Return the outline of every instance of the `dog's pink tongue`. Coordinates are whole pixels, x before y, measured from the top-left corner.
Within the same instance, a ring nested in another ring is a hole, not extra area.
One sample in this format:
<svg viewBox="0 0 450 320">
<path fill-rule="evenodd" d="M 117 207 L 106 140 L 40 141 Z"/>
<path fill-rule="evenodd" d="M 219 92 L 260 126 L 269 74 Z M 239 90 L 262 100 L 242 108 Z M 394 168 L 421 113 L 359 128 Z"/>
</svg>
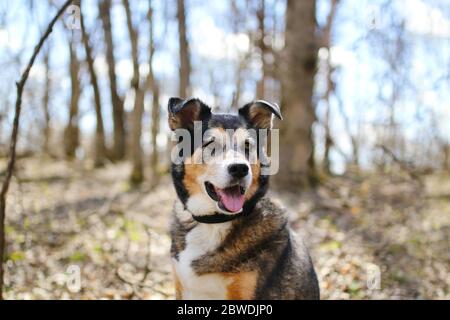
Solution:
<svg viewBox="0 0 450 320">
<path fill-rule="evenodd" d="M 233 212 L 237 212 L 241 210 L 243 206 L 245 199 L 244 200 L 244 195 L 241 194 L 238 187 L 233 189 L 229 188 L 229 189 L 218 190 L 219 195 L 222 203 L 228 211 Z"/>
</svg>

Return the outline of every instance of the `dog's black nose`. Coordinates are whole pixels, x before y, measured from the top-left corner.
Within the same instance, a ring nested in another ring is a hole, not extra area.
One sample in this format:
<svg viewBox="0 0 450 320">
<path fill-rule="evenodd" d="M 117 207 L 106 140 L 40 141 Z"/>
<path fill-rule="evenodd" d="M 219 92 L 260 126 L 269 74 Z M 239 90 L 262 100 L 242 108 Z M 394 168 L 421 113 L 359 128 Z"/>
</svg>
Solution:
<svg viewBox="0 0 450 320">
<path fill-rule="evenodd" d="M 233 164 L 228 166 L 228 170 L 230 175 L 235 178 L 242 178 L 246 176 L 247 175 L 249 171 L 249 167 L 245 164 Z"/>
</svg>

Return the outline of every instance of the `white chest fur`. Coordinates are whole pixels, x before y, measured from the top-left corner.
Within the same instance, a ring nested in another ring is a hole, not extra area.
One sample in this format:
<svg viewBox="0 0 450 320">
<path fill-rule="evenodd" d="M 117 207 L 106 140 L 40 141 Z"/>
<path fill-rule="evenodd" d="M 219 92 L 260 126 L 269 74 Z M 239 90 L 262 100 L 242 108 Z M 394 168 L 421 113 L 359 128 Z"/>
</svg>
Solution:
<svg viewBox="0 0 450 320">
<path fill-rule="evenodd" d="M 229 279 L 223 277 L 219 274 L 209 274 L 198 276 L 193 269 L 191 265 L 192 261 L 196 260 L 201 256 L 216 249 L 221 243 L 228 232 L 230 226 L 230 222 L 218 224 L 200 224 L 193 228 L 186 236 L 186 245 L 184 250 L 179 253 L 178 260 L 173 259 L 174 267 L 181 285 L 182 294 L 181 299 L 227 299 L 227 286 L 231 283 Z"/>
</svg>

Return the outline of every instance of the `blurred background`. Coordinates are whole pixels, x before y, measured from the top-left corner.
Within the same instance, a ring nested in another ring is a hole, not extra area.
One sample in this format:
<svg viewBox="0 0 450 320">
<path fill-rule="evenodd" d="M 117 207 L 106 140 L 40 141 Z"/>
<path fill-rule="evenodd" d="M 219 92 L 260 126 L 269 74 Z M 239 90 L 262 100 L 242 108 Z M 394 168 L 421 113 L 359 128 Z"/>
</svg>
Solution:
<svg viewBox="0 0 450 320">
<path fill-rule="evenodd" d="M 64 298 L 171 299 L 175 296 L 170 271 L 168 224 L 175 195 L 168 176 L 170 145 L 166 106 L 169 96 L 199 97 L 217 112 L 234 112 L 250 100 L 263 99 L 280 104 L 285 121 L 275 123 L 280 130 L 280 171 L 274 178 L 272 192 L 289 210 L 293 228 L 305 237 L 317 269 L 323 299 L 385 299 L 450 298 L 450 30 L 450 2 L 443 0 L 296 0 L 171 0 L 76 0 L 57 24 L 32 69 L 24 93 L 16 169 L 8 198 L 5 232 L 6 239 L 4 296 L 8 299 Z M 62 1 L 17 0 L 0 2 L 0 177 L 4 179 L 16 95 L 14 87 L 35 46 Z"/>
</svg>

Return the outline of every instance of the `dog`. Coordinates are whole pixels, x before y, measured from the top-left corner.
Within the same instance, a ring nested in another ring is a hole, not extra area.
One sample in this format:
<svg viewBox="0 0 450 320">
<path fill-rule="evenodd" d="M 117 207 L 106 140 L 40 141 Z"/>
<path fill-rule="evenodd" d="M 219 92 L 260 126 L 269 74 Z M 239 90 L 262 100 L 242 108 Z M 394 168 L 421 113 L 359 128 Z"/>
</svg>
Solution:
<svg viewBox="0 0 450 320">
<path fill-rule="evenodd" d="M 286 212 L 266 196 L 269 175 L 264 173 L 268 163 L 262 161 L 264 152 L 256 156 L 256 161 L 250 161 L 250 147 L 262 152 L 266 139 L 248 133 L 252 130 L 270 132 L 274 116 L 282 120 L 279 106 L 259 99 L 247 104 L 238 110 L 238 114 L 225 114 L 213 113 L 210 107 L 197 98 L 188 99 L 170 98 L 168 105 L 168 120 L 171 131 L 188 133 L 189 146 L 182 151 L 176 149 L 181 160 L 172 162 L 171 169 L 172 180 L 178 197 L 175 203 L 171 226 L 171 254 L 177 299 L 244 299 L 319 299 L 319 287 L 315 271 L 309 254 L 302 242 L 294 238 L 289 226 Z M 195 133 L 201 134 L 202 139 L 196 142 Z"/>
</svg>

